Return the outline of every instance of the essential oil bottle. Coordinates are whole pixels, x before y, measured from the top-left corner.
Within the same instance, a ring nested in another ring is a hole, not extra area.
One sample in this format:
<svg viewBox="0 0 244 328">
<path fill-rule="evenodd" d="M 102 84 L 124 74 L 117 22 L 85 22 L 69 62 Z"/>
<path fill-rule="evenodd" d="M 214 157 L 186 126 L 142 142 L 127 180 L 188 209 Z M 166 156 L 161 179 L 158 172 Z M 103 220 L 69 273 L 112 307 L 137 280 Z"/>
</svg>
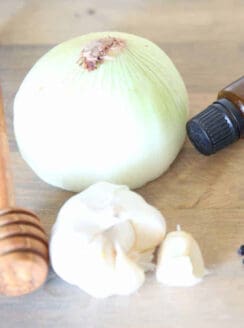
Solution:
<svg viewBox="0 0 244 328">
<path fill-rule="evenodd" d="M 233 82 L 218 92 L 217 100 L 211 105 L 188 121 L 187 126 L 187 133 L 190 140 L 197 150 L 204 155 L 211 155 L 233 143 L 243 137 L 244 137 L 244 75 L 241 78 Z"/>
</svg>

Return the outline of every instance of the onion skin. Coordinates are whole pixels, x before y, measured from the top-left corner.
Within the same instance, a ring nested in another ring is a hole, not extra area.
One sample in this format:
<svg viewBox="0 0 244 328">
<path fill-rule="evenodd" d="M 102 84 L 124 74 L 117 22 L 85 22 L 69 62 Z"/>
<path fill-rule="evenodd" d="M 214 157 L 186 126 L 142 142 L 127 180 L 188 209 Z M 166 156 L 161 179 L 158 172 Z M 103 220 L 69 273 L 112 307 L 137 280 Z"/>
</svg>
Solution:
<svg viewBox="0 0 244 328">
<path fill-rule="evenodd" d="M 176 157 L 183 144 L 185 136 L 185 126 L 188 114 L 188 103 L 187 94 L 183 80 L 172 62 L 160 48 L 148 40 L 129 34 L 114 32 L 101 32 L 88 34 L 65 42 L 53 48 L 36 63 L 27 75 L 19 89 L 14 102 L 14 131 L 21 155 L 39 177 L 50 184 L 71 191 L 79 191 L 100 180 L 127 185 L 132 189 L 137 188 L 158 177 L 167 170 Z M 94 61 L 94 66 L 87 65 L 86 49 L 94 43 L 109 39 L 119 40 L 119 46 L 110 47 L 98 61 Z"/>
</svg>

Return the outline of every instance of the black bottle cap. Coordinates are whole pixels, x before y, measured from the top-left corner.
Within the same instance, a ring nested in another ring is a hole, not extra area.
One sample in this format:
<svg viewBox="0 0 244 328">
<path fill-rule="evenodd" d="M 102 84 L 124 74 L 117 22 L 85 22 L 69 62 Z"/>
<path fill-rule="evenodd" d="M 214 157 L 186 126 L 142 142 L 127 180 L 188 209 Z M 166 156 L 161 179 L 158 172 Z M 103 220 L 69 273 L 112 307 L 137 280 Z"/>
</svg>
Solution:
<svg viewBox="0 0 244 328">
<path fill-rule="evenodd" d="M 231 144 L 239 139 L 244 130 L 244 118 L 241 112 L 232 102 L 225 98 L 218 99 L 218 100 L 190 120 L 188 122 L 186 126 L 189 139 L 199 152 L 205 155 L 211 155 Z"/>
</svg>

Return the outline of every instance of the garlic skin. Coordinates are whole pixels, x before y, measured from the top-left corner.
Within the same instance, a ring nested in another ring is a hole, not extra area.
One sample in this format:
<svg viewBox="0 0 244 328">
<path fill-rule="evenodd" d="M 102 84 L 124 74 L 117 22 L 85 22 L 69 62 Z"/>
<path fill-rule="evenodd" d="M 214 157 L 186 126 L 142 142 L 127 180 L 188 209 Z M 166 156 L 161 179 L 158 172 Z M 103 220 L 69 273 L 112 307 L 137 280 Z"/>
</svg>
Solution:
<svg viewBox="0 0 244 328">
<path fill-rule="evenodd" d="M 65 189 L 78 192 L 98 181 L 106 181 L 127 185 L 131 188 L 137 188 L 158 177 L 166 171 L 177 155 L 184 141 L 185 135 L 185 128 L 188 112 L 188 98 L 183 80 L 172 62 L 160 48 L 148 40 L 130 34 L 115 32 L 101 32 L 88 34 L 65 42 L 53 48 L 36 63 L 27 75 L 20 87 L 14 101 L 14 128 L 16 139 L 21 155 L 39 177 L 49 184 Z M 110 40 L 116 40 L 110 44 Z"/>
<path fill-rule="evenodd" d="M 158 255 L 157 267 L 156 272 L 156 277 L 158 281 L 166 285 L 171 286 L 192 286 L 202 281 L 202 279 L 206 272 L 202 255 L 200 248 L 198 244 L 191 234 L 184 231 L 179 230 L 167 234 L 166 238 L 162 243 L 159 250 Z"/>
<path fill-rule="evenodd" d="M 116 185 L 106 182 L 98 182 L 82 192 L 70 198 L 61 208 L 52 230 L 49 249 L 52 266 L 57 275 L 69 283 L 77 286 L 87 293 L 97 298 L 102 298 L 114 295 L 127 295 L 133 293 L 145 282 L 145 272 L 154 268 L 152 261 L 155 248 L 163 239 L 166 229 L 165 220 L 159 211 L 150 205 L 138 194 L 129 190 L 127 186 Z"/>
</svg>

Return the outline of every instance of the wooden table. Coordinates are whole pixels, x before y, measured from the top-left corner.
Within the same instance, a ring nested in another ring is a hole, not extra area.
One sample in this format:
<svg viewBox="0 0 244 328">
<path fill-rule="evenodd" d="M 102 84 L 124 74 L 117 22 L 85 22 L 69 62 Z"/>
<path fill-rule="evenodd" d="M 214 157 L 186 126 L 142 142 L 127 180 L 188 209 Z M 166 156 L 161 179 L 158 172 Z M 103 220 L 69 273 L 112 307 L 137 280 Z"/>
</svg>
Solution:
<svg viewBox="0 0 244 328">
<path fill-rule="evenodd" d="M 145 285 L 135 294 L 129 297 L 113 297 L 103 300 L 96 300 L 74 287 L 63 282 L 51 271 L 47 282 L 41 289 L 30 295 L 12 299 L 0 296 L 0 328 L 11 327 L 55 327 L 59 328 L 66 327 L 170 328 L 195 327 L 201 328 L 232 327 L 239 328 L 243 326 L 244 296 L 244 268 L 236 251 L 239 245 L 244 243 L 244 145 L 241 141 L 212 157 L 205 157 L 197 153 L 187 140 L 181 152 L 168 172 L 155 181 L 138 190 L 146 199 L 161 210 L 166 217 L 169 231 L 175 228 L 177 223 L 194 235 L 201 245 L 206 263 L 210 273 L 202 283 L 192 288 L 167 288 L 157 283 L 153 274 L 148 275 Z M 118 30 L 132 33 L 147 37 L 162 47 L 176 64 L 184 79 L 189 93 L 191 115 L 201 110 L 214 100 L 219 89 L 243 74 L 244 60 L 244 2 L 240 0 L 171 0 L 165 1 L 147 0 L 91 0 L 86 2 L 77 0 L 1 0 L 0 5 L 0 79 L 3 86 L 16 191 L 17 203 L 34 211 L 42 218 L 45 228 L 49 232 L 61 205 L 72 194 L 52 187 L 39 180 L 20 157 L 14 140 L 12 122 L 12 108 L 14 96 L 24 76 L 37 59 L 55 44 L 77 35 L 92 31 L 107 30 Z"/>
</svg>

